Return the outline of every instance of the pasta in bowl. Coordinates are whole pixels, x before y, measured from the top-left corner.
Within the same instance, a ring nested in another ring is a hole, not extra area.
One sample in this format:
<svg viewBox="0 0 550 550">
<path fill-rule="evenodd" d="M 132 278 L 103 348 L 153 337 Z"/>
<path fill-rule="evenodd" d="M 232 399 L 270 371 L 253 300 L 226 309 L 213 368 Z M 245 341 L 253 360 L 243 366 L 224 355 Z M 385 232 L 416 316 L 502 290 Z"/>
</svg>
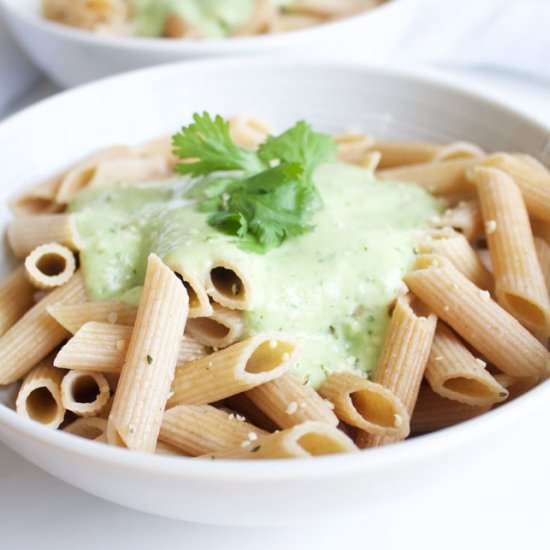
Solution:
<svg viewBox="0 0 550 550">
<path fill-rule="evenodd" d="M 5 320 L 3 337 L 2 385 L 9 385 L 5 401 L 20 413 L 0 407 L 0 432 L 7 443 L 62 478 L 115 501 L 172 516 L 219 522 L 270 521 L 258 507 L 266 491 L 274 494 L 278 522 L 297 512 L 284 499 L 297 488 L 309 504 L 316 505 L 306 494 L 324 476 L 339 507 L 356 484 L 362 487 L 364 505 L 377 501 L 389 475 L 413 484 L 406 469 L 425 476 L 415 461 L 487 449 L 487 442 L 504 445 L 498 427 L 533 417 L 547 386 L 546 313 L 544 203 L 532 198 L 545 190 L 546 169 L 522 147 L 483 138 L 483 132 L 455 130 L 438 139 L 415 139 L 402 128 L 384 132 L 373 117 L 356 120 L 364 130 L 343 131 L 342 112 L 328 122 L 304 101 L 286 116 L 282 108 L 275 113 L 259 100 L 254 111 L 268 120 L 281 120 L 282 131 L 270 131 L 254 117 L 220 117 L 194 107 L 205 103 L 213 114 L 221 110 L 214 98 L 186 96 L 196 115 L 172 121 L 181 89 L 165 93 L 153 126 L 136 131 L 133 105 L 116 112 L 111 142 L 134 144 L 105 148 L 104 126 L 92 131 L 91 155 L 67 167 L 63 155 L 56 166 L 33 172 L 31 183 L 52 176 L 10 201 L 15 216 L 8 224 L 8 242 L 22 263 L 3 286 Z M 480 104 L 487 116 L 511 116 L 478 100 L 414 78 L 333 67 L 329 72 L 350 106 L 367 96 L 375 114 L 388 86 L 407 82 L 407 101 L 387 106 L 397 116 L 415 92 L 468 101 L 473 114 Z M 142 77 L 186 81 L 192 68 L 173 67 L 132 75 L 71 93 L 35 110 L 76 109 L 91 95 L 107 98 L 134 87 Z M 273 87 L 283 97 L 297 79 L 307 89 L 327 69 L 272 63 L 290 79 Z M 211 500 L 233 498 L 238 488 L 247 490 L 246 519 Z M 224 100 L 231 114 L 253 105 L 237 86 Z M 119 478 L 145 495 L 117 496 L 111 488 Z M 209 494 L 207 507 L 192 505 L 194 487 Z M 83 466 L 102 474 L 98 485 L 81 476 Z M 91 137 L 88 132 L 75 138 L 73 159 Z M 545 136 L 526 122 L 523 140 Z M 22 126 L 41 120 L 31 111 L 19 116 Z M 236 70 L 232 63 L 217 63 L 216 75 Z M 0 139 L 13 133 L 17 118 L 5 125 Z M 422 437 L 414 437 L 459 423 L 453 428 Z M 146 141 L 169 130 L 172 137 Z M 524 276 L 515 276 L 520 258 Z M 232 492 L 218 488 L 221 478 Z M 523 254 L 510 249 L 519 241 Z M 479 147 L 460 140 L 472 137 Z"/>
</svg>

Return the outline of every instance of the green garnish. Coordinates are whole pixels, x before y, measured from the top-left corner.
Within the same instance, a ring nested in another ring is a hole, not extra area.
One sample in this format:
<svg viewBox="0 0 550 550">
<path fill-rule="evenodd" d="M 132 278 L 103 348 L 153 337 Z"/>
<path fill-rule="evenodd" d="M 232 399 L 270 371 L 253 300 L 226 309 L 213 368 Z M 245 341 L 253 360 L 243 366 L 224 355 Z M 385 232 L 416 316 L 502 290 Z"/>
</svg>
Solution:
<svg viewBox="0 0 550 550">
<path fill-rule="evenodd" d="M 177 164 L 177 172 L 194 176 L 213 176 L 203 179 L 197 187 L 200 210 L 211 214 L 207 222 L 221 232 L 237 237 L 240 247 L 262 254 L 273 248 L 280 246 L 286 239 L 300 235 L 313 229 L 311 222 L 313 215 L 323 204 L 312 178 L 315 168 L 321 163 L 334 158 L 336 147 L 330 136 L 314 132 L 308 124 L 302 121 L 277 137 L 270 137 L 254 153 L 234 143 L 230 135 L 228 123 L 219 115 L 213 118 L 207 113 L 193 115 L 194 122 L 173 137 L 174 153 L 186 163 Z"/>
<path fill-rule="evenodd" d="M 151 355 L 147 354 L 146 359 L 148 365 L 151 365 L 153 363 L 153 359 Z"/>
</svg>

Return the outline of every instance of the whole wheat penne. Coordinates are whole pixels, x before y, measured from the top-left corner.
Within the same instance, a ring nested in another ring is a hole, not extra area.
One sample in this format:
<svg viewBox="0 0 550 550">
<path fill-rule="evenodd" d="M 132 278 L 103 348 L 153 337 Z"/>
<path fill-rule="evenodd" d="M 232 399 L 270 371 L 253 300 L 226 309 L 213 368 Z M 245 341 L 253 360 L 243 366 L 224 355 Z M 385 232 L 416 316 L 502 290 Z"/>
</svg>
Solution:
<svg viewBox="0 0 550 550">
<path fill-rule="evenodd" d="M 448 258 L 455 266 L 460 271 L 475 284 L 483 289 L 493 289 L 493 279 L 491 274 L 483 264 L 479 256 L 464 236 L 450 228 L 443 229 L 434 229 L 427 232 L 425 236 L 417 246 L 418 250 L 423 254 L 437 254 Z"/>
<path fill-rule="evenodd" d="M 78 272 L 67 284 L 54 290 L 24 314 L 5 334 L 0 337 L 0 353 L 2 357 L 2 363 L 0 367 L 0 385 L 11 384 L 26 374 L 29 370 L 58 346 L 68 334 L 64 328 L 51 318 L 47 311 L 48 306 L 57 303 L 78 303 L 86 301 L 86 293 L 81 276 Z"/>
<path fill-rule="evenodd" d="M 478 199 L 474 198 L 466 201 L 461 201 L 454 207 L 447 210 L 439 217 L 434 225 L 440 227 L 451 227 L 456 231 L 464 235 L 469 242 L 474 242 L 480 239 L 484 234 L 484 224 Z"/>
<path fill-rule="evenodd" d="M 428 433 L 452 426 L 467 420 L 474 418 L 483 414 L 490 410 L 491 406 L 473 406 L 454 400 L 448 399 L 436 393 L 426 384 L 421 387 L 416 405 L 411 422 L 411 433 L 416 434 L 421 434 Z"/>
<path fill-rule="evenodd" d="M 107 439 L 110 444 L 122 446 L 132 450 L 151 452 L 155 450 L 165 408 L 177 363 L 178 349 L 187 319 L 188 299 L 186 289 L 171 271 L 156 255 L 151 254 L 148 259 L 143 291 L 128 348 L 107 425 Z"/>
<path fill-rule="evenodd" d="M 470 194 L 473 196 L 475 190 L 467 177 L 467 171 L 473 167 L 479 162 L 478 159 L 460 159 L 437 162 L 431 162 L 377 171 L 377 177 L 381 179 L 408 182 L 414 183 L 437 196 L 444 196 L 462 194 Z"/>
<path fill-rule="evenodd" d="M 288 373 L 276 379 L 251 389 L 244 394 L 280 428 L 286 429 L 309 420 L 323 422 L 334 426 L 338 426 L 338 419 L 331 407 L 311 386 L 292 374 Z"/>
<path fill-rule="evenodd" d="M 189 298 L 189 318 L 208 317 L 213 314 L 213 308 L 206 290 L 205 286 L 199 277 L 187 270 L 186 266 L 177 259 L 170 259 L 165 263 L 173 270 L 183 283 L 187 291 Z"/>
<path fill-rule="evenodd" d="M 209 271 L 207 286 L 207 292 L 212 298 L 215 301 L 221 305 L 231 309 L 246 310 L 250 309 L 253 298 L 253 286 L 249 277 L 237 266 L 230 262 L 224 260 L 217 262 L 215 266 Z"/>
<path fill-rule="evenodd" d="M 339 161 L 357 164 L 362 164 L 364 161 L 375 141 L 372 137 L 364 134 L 350 132 L 338 135 L 333 138 L 337 145 L 337 157 Z"/>
<path fill-rule="evenodd" d="M 37 246 L 27 257 L 24 264 L 27 277 L 34 287 L 41 289 L 46 290 L 61 286 L 67 283 L 74 274 L 76 270 L 76 262 L 73 253 L 67 247 L 54 243 Z"/>
<path fill-rule="evenodd" d="M 337 428 L 326 423 L 309 421 L 288 429 L 261 437 L 249 445 L 244 446 L 240 445 L 233 448 L 204 456 L 213 459 L 271 459 L 298 458 L 357 451 L 356 447 L 350 438 Z"/>
<path fill-rule="evenodd" d="M 21 258 L 25 257 L 33 251 L 38 246 L 49 243 L 57 243 L 65 246 L 74 251 L 78 251 L 81 245 L 76 224 L 76 217 L 72 214 L 44 214 L 28 217 L 30 216 L 19 217 L 14 219 L 8 224 L 7 231 L 8 242 L 15 255 Z"/>
<path fill-rule="evenodd" d="M 27 374 L 19 390 L 16 401 L 16 410 L 18 414 L 38 422 L 48 427 L 57 428 L 64 420 L 65 410 L 62 404 L 60 385 L 64 373 L 52 367 L 51 358 L 46 358 Z"/>
<path fill-rule="evenodd" d="M 421 384 L 431 348 L 437 321 L 435 315 L 425 313 L 421 304 L 414 303 L 410 296 L 399 296 L 395 303 L 379 361 L 374 374 L 374 381 L 386 388 L 399 398 L 405 408 L 408 418 L 412 417 Z M 356 442 L 360 448 L 380 446 L 400 440 L 404 436 L 386 435 L 372 435 L 362 430 L 357 433 Z"/>
<path fill-rule="evenodd" d="M 371 434 L 395 436 L 401 438 L 407 437 L 409 433 L 409 414 L 401 401 L 393 392 L 381 385 L 350 372 L 336 372 L 330 374 L 319 389 L 319 393 L 328 400 L 333 403 L 335 412 L 339 419 L 366 432 Z"/>
<path fill-rule="evenodd" d="M 546 222 L 550 222 L 550 174 L 547 170 L 543 170 L 540 163 L 528 160 L 523 156 L 515 155 L 504 153 L 498 153 L 489 157 L 483 161 L 483 165 L 499 169 L 509 175 L 520 189 L 522 195 L 529 214 Z"/>
<path fill-rule="evenodd" d="M 232 344 L 241 339 L 244 329 L 244 323 L 241 312 L 213 304 L 213 311 L 211 315 L 207 317 L 194 318 L 189 320 L 186 329 L 187 333 L 193 338 L 204 345 L 212 347 L 216 349 L 224 348 Z"/>
<path fill-rule="evenodd" d="M 489 361 L 505 373 L 516 377 L 547 376 L 550 363 L 550 355 L 543 345 L 511 315 L 492 299 L 489 293 L 478 288 L 454 267 L 451 262 L 440 256 L 422 255 L 417 257 L 415 269 L 405 277 L 405 282 L 411 290 L 466 341 Z"/>
<path fill-rule="evenodd" d="M 48 180 L 21 194 L 10 201 L 8 205 L 12 213 L 16 216 L 29 216 L 43 214 L 53 213 L 61 210 L 62 206 L 55 202 L 55 198 L 60 182 L 60 178 L 56 177 Z"/>
<path fill-rule="evenodd" d="M 64 432 L 91 440 L 95 440 L 104 434 L 107 426 L 107 421 L 105 418 L 93 417 L 83 417 L 76 420 L 64 428 Z"/>
<path fill-rule="evenodd" d="M 61 395 L 64 408 L 82 417 L 91 417 L 98 416 L 102 412 L 109 402 L 111 394 L 109 384 L 104 375 L 100 373 L 88 372 L 69 371 L 63 378 L 61 385 Z"/>
<path fill-rule="evenodd" d="M 269 127 L 262 121 L 254 117 L 246 115 L 237 115 L 229 119 L 229 132 L 234 142 L 243 147 L 254 150 L 262 143 L 264 142 L 270 133 Z"/>
<path fill-rule="evenodd" d="M 177 370 L 172 390 L 173 394 L 169 402 L 169 407 L 181 404 L 208 404 L 247 390 L 270 381 L 284 374 L 295 363 L 297 352 L 295 340 L 283 334 L 259 334 L 215 353 L 188 363 Z"/>
<path fill-rule="evenodd" d="M 121 302 L 87 302 L 79 305 L 55 304 L 48 307 L 48 313 L 60 324 L 68 331 L 73 334 L 77 333 L 86 323 L 94 321 L 97 322 L 129 326 L 133 326 L 137 312 L 137 307 Z"/>
<path fill-rule="evenodd" d="M 54 361 L 56 367 L 82 371 L 92 371 L 116 374 L 120 373 L 132 333 L 132 327 L 107 323 L 100 323 L 92 321 L 84 324 L 70 340 L 65 344 L 57 354 Z M 181 366 L 190 361 L 197 359 L 206 355 L 206 348 L 194 339 L 184 335 L 180 342 L 177 361 L 177 365 Z"/>
<path fill-rule="evenodd" d="M 381 154 L 379 169 L 383 170 L 393 168 L 426 163 L 431 162 L 440 150 L 441 146 L 436 144 L 417 142 L 381 141 L 377 140 L 374 146 Z"/>
<path fill-rule="evenodd" d="M 33 306 L 34 302 L 33 297 L 35 290 L 25 276 L 24 266 L 21 266 L 12 272 L 5 280 L 0 283 L 0 336 L 6 332 L 25 312 Z"/>
<path fill-rule="evenodd" d="M 238 420 L 235 415 L 208 405 L 181 405 L 168 410 L 164 414 L 159 437 L 161 441 L 179 449 L 191 456 L 213 453 L 245 444 L 246 445 L 253 444 L 260 437 L 269 433 L 245 421 Z"/>
<path fill-rule="evenodd" d="M 488 167 L 478 167 L 471 173 L 477 188 L 483 216 L 485 222 L 487 239 L 495 280 L 495 292 L 498 302 L 526 326 L 536 330 L 550 331 L 550 301 L 536 252 L 527 212 L 519 189 L 510 176 L 499 170 Z"/>
<path fill-rule="evenodd" d="M 473 355 L 463 343 L 444 323 L 440 322 L 437 327 L 426 369 L 425 376 L 433 391 L 444 397 L 458 401 L 473 406 L 491 406 L 496 403 L 506 400 L 509 392 L 487 371 L 485 362 Z"/>
<path fill-rule="evenodd" d="M 550 244 L 546 241 L 539 237 L 535 237 L 534 242 L 538 260 L 544 278 L 545 284 L 547 289 L 550 289 Z"/>
</svg>

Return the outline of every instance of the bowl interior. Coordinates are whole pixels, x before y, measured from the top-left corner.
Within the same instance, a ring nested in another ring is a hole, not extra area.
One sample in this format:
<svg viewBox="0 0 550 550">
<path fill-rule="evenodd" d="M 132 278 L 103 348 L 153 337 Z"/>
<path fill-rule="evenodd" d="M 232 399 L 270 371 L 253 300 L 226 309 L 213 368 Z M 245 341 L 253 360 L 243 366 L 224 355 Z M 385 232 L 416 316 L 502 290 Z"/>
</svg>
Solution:
<svg viewBox="0 0 550 550">
<path fill-rule="evenodd" d="M 224 115 L 247 113 L 266 120 L 275 130 L 284 128 L 299 119 L 306 119 L 319 129 L 331 132 L 353 129 L 363 131 L 382 138 L 411 139 L 444 142 L 455 140 L 470 140 L 489 150 L 510 150 L 529 153 L 548 163 L 548 130 L 506 108 L 473 95 L 430 80 L 402 73 L 337 65 L 258 60 L 232 60 L 173 65 L 142 71 L 92 84 L 54 97 L 11 118 L 0 126 L 0 160 L 4 184 L 0 188 L 0 223 L 4 226 L 9 218 L 5 200 L 29 186 L 42 180 L 95 150 L 114 143 L 136 143 L 175 132 L 184 123 L 188 122 L 193 112 L 206 110 Z M 5 276 L 14 263 L 3 241 L 0 250 L 0 273 Z M 0 389 L 0 403 L 10 405 L 14 388 Z M 13 422 L 13 415 L 8 416 L 0 405 L 0 422 Z M 24 428 L 32 429 L 29 421 Z"/>
</svg>

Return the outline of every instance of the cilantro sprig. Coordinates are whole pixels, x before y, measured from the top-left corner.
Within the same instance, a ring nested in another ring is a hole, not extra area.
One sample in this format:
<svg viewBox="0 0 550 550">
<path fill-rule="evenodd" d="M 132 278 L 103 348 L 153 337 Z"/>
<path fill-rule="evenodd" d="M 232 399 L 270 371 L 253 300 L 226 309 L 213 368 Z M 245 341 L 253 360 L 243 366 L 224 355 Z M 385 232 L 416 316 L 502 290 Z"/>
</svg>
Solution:
<svg viewBox="0 0 550 550">
<path fill-rule="evenodd" d="M 313 229 L 312 216 L 323 204 L 313 181 L 313 172 L 319 164 L 334 158 L 336 147 L 331 137 L 313 131 L 308 123 L 301 121 L 281 135 L 268 138 L 255 152 L 242 148 L 232 140 L 227 122 L 219 115 L 213 118 L 207 113 L 193 115 L 194 122 L 173 137 L 174 154 L 183 161 L 175 167 L 179 173 L 204 178 L 197 187 L 200 210 L 210 213 L 208 223 L 220 231 L 236 237 L 241 247 L 262 254 L 280 245 L 287 239 L 301 235 Z"/>
</svg>

